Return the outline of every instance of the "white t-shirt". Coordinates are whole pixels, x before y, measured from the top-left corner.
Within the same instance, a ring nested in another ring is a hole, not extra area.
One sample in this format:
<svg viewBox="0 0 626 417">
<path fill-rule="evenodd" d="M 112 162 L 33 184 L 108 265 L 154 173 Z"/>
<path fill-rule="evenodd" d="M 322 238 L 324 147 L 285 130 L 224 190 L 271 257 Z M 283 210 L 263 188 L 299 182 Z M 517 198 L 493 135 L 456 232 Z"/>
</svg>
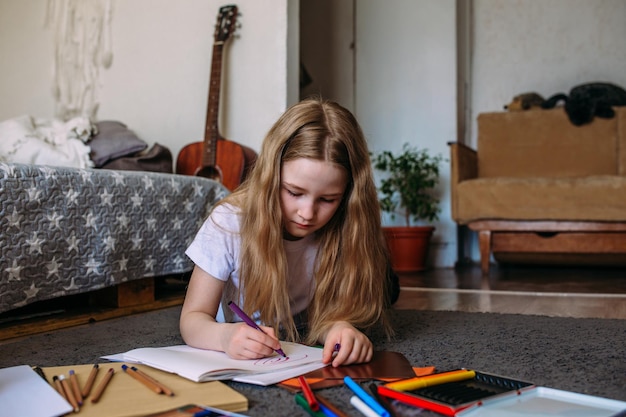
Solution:
<svg viewBox="0 0 626 417">
<path fill-rule="evenodd" d="M 221 322 L 241 321 L 227 308 L 227 303 L 236 296 L 236 291 L 240 284 L 240 266 L 239 262 L 241 245 L 240 226 L 240 218 L 237 208 L 229 204 L 222 204 L 217 206 L 202 226 L 186 251 L 186 255 L 200 268 L 212 276 L 226 282 L 219 311 L 216 319 Z M 315 287 L 313 272 L 318 247 L 313 234 L 296 241 L 283 240 L 288 264 L 288 272 L 287 276 L 291 313 L 295 315 L 305 310 L 313 297 Z M 258 320 L 258 313 L 252 316 L 253 320 Z M 239 300 L 240 306 L 243 300 Z"/>
</svg>

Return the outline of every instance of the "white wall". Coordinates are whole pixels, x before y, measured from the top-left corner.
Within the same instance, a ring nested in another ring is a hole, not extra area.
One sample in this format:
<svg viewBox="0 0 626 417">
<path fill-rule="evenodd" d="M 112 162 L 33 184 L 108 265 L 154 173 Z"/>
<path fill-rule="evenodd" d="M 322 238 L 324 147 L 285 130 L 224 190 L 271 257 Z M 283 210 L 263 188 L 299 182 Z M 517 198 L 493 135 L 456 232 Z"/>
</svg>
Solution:
<svg viewBox="0 0 626 417">
<path fill-rule="evenodd" d="M 44 30 L 45 10 L 45 2 L 41 0 L 0 0 L 0 121 L 24 114 L 29 114 L 44 117 L 53 115 L 54 105 L 52 95 L 52 60 L 53 52 L 51 34 Z"/>
<path fill-rule="evenodd" d="M 534 91 L 546 98 L 559 92 L 568 93 L 571 88 L 579 84 L 596 81 L 609 81 L 626 88 L 626 0 L 551 0 L 547 1 L 525 0 L 474 0 L 474 50 L 472 66 L 472 114 L 474 123 L 478 113 L 489 111 L 499 111 L 517 94 Z M 472 143 L 476 143 L 475 123 Z"/>
<path fill-rule="evenodd" d="M 440 154 L 448 160 L 448 142 L 456 140 L 456 8 L 454 0 L 389 0 L 382 2 L 375 0 L 356 0 L 356 74 L 355 101 L 356 113 L 373 152 L 384 150 L 399 151 L 405 141 L 418 148 L 428 148 L 432 154 Z M 441 167 L 440 183 L 438 189 L 442 209 L 439 221 L 434 224 L 436 228 L 430 253 L 431 261 L 435 266 L 452 266 L 456 260 L 456 226 L 450 217 L 449 182 L 449 164 L 446 160 Z M 385 225 L 400 224 L 403 219 L 384 217 Z"/>
<path fill-rule="evenodd" d="M 175 157 L 185 144 L 203 140 L 214 30 L 219 7 L 226 3 L 202 0 L 113 0 L 113 63 L 110 68 L 101 70 L 101 83 L 99 120 L 115 119 L 124 122 L 148 143 L 158 142 L 169 147 Z M 298 19 L 288 26 L 288 5 L 297 11 L 297 0 L 240 0 L 236 2 L 239 9 L 237 36 L 225 45 L 220 132 L 227 138 L 258 150 L 266 132 L 279 115 L 297 98 L 297 41 L 292 41 L 289 47 L 296 48 L 288 55 L 288 31 L 297 35 Z M 0 121 L 25 113 L 39 117 L 54 117 L 54 105 L 51 93 L 52 57 L 53 52 L 52 33 L 43 27 L 47 1 L 39 0 L 0 0 L 0 94 Z"/>
</svg>

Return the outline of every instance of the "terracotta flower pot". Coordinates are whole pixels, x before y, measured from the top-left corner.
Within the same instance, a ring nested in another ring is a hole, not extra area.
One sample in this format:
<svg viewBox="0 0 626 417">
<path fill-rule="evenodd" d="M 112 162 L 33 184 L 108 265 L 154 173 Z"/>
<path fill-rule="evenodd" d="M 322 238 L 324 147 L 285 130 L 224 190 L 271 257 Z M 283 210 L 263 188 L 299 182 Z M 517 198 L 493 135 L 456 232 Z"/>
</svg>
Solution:
<svg viewBox="0 0 626 417">
<path fill-rule="evenodd" d="M 413 226 L 411 227 L 384 227 L 383 229 L 389 248 L 393 268 L 397 272 L 409 272 L 420 271 L 426 269 L 426 265 L 430 240 L 435 229 L 433 226 Z"/>
</svg>

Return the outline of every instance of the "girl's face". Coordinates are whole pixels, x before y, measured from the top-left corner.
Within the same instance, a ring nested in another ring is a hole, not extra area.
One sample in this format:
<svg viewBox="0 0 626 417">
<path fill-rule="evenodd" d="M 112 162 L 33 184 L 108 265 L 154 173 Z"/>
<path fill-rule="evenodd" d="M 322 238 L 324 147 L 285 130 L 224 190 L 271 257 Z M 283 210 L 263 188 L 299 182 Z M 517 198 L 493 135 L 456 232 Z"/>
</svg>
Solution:
<svg viewBox="0 0 626 417">
<path fill-rule="evenodd" d="M 328 223 L 339 207 L 347 186 L 347 174 L 344 168 L 332 163 L 304 158 L 300 158 L 283 163 L 281 171 L 281 182 L 280 199 L 284 225 L 285 238 L 291 240 L 297 240 L 313 233 Z"/>
</svg>

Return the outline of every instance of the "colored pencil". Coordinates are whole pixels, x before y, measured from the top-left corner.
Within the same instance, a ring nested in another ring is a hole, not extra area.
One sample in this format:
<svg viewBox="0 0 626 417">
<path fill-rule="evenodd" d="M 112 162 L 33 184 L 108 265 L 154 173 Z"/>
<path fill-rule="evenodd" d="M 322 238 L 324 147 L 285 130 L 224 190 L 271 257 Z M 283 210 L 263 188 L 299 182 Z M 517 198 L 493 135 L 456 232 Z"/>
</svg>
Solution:
<svg viewBox="0 0 626 417">
<path fill-rule="evenodd" d="M 101 397 L 115 372 L 113 368 L 110 368 L 107 372 L 104 378 L 100 384 L 96 389 L 94 395 L 91 400 L 92 403 L 97 403 Z"/>
<path fill-rule="evenodd" d="M 136 371 L 124 364 L 122 367 L 123 371 L 148 388 L 158 394 L 163 393 L 163 390 L 157 385 L 152 382 L 148 379 L 141 375 Z"/>
<path fill-rule="evenodd" d="M 74 370 L 70 370 L 69 373 L 70 381 L 74 396 L 78 404 L 78 405 L 82 405 L 83 401 L 82 393 L 81 392 L 79 386 L 77 377 Z"/>
<path fill-rule="evenodd" d="M 94 364 L 92 369 L 84 386 L 81 392 L 81 394 L 85 399 L 90 393 L 94 382 L 96 377 L 99 370 L 99 366 L 98 364 Z"/>
<path fill-rule="evenodd" d="M 64 375 L 60 375 L 59 378 L 67 399 L 68 401 L 72 406 L 74 410 L 74 412 L 78 412 L 79 410 L 79 406 L 77 400 L 74 395 L 72 389 L 69 384 Z"/>
<path fill-rule="evenodd" d="M 55 387 L 58 392 L 65 400 L 69 402 L 67 397 L 65 394 L 64 390 L 58 377 L 57 375 L 53 376 L 53 382 Z"/>
<path fill-rule="evenodd" d="M 135 367 L 131 367 L 131 369 L 147 379 L 157 386 L 161 388 L 163 394 L 170 396 L 174 396 L 174 392 L 169 388 L 157 380 L 141 370 Z"/>
</svg>

